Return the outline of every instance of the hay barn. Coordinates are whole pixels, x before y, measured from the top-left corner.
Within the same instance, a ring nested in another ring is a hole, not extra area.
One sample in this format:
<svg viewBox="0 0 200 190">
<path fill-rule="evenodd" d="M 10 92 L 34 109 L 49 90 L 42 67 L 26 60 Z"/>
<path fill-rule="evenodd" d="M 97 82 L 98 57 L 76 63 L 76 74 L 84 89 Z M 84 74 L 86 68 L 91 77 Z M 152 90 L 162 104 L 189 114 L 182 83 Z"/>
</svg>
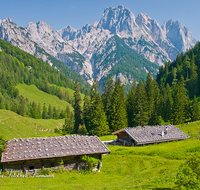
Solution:
<svg viewBox="0 0 200 190">
<path fill-rule="evenodd" d="M 163 125 L 161 126 L 142 126 L 144 127 L 139 126 L 131 128 L 125 128 L 112 133 L 113 135 L 117 135 L 117 141 L 120 142 L 125 145 L 130 146 L 140 146 L 150 144 L 155 144 L 163 142 L 167 142 L 177 140 L 181 140 L 189 138 L 189 136 L 184 133 L 179 129 L 173 125 Z"/>
<path fill-rule="evenodd" d="M 1 159 L 1 163 L 3 164 L 3 170 L 5 171 L 13 169 L 14 170 L 21 170 L 25 172 L 28 170 L 38 169 L 45 168 L 52 168 L 58 169 L 62 160 L 64 162 L 63 167 L 70 170 L 75 169 L 84 169 L 85 165 L 81 160 L 81 156 L 88 155 L 93 157 L 99 159 L 99 163 L 96 169 L 101 169 L 102 154 L 108 154 L 110 153 L 109 149 L 105 146 L 97 136 L 83 136 L 73 135 L 71 136 L 50 137 L 38 138 L 32 138 L 16 139 L 8 141 L 7 148 L 3 151 Z"/>
</svg>

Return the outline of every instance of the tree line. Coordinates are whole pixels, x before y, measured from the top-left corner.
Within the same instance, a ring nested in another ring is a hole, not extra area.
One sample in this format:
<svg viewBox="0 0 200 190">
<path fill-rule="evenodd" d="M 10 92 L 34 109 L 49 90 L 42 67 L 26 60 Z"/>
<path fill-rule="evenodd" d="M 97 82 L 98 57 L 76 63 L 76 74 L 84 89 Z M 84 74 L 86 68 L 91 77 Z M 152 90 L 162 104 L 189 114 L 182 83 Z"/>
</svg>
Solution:
<svg viewBox="0 0 200 190">
<path fill-rule="evenodd" d="M 95 80 L 91 88 L 91 98 L 87 93 L 84 99 L 84 105 L 82 110 L 81 107 L 81 101 L 78 81 L 76 80 L 74 96 L 75 100 L 74 113 L 74 128 L 73 132 L 78 133 L 81 126 L 83 125 L 85 129 L 89 134 L 101 136 L 123 128 L 141 126 L 147 125 L 176 124 L 199 120 L 200 116 L 198 100 L 195 94 L 192 100 L 190 97 L 190 92 L 188 91 L 186 81 L 182 75 L 181 75 L 179 80 L 177 80 L 171 84 L 167 83 L 166 84 L 157 82 L 158 78 L 153 78 L 150 71 L 145 82 L 140 81 L 136 84 L 134 81 L 131 88 L 126 97 L 125 92 L 125 86 L 121 83 L 120 79 L 114 81 L 108 76 L 105 81 L 101 96 L 98 91 L 99 88 L 97 80 Z"/>
<path fill-rule="evenodd" d="M 73 97 L 70 96 L 67 91 L 61 90 L 61 87 L 64 87 L 73 89 L 74 85 L 74 82 L 66 76 L 50 66 L 49 64 L 21 50 L 2 40 L 0 40 L 0 45 L 1 49 L 0 54 L 0 109 L 5 109 L 13 111 L 21 115 L 36 118 L 51 118 L 51 116 L 45 117 L 43 115 L 43 111 L 40 112 L 38 108 L 37 113 L 33 113 L 33 108 L 36 102 L 30 102 L 22 96 L 19 96 L 19 92 L 15 85 L 20 83 L 24 83 L 28 85 L 32 84 L 37 86 L 37 88 L 49 94 L 55 95 L 61 99 L 66 101 L 73 105 L 74 103 Z M 68 113 L 67 109 L 65 110 L 61 110 L 58 108 L 52 108 L 52 111 L 54 111 L 54 118 L 62 118 Z M 88 91 L 84 88 L 81 88 L 81 92 Z M 45 106 L 51 106 L 50 104 Z"/>
</svg>

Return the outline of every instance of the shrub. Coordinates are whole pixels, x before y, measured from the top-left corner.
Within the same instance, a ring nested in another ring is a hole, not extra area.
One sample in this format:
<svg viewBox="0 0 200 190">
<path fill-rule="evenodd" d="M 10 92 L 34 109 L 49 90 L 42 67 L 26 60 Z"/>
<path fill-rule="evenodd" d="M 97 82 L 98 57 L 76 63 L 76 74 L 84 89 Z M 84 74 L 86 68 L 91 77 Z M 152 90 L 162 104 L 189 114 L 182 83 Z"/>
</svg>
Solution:
<svg viewBox="0 0 200 190">
<path fill-rule="evenodd" d="M 49 175 L 49 173 L 50 173 L 48 169 L 44 169 L 43 167 L 43 169 L 38 171 L 38 174 L 41 175 Z"/>
<path fill-rule="evenodd" d="M 196 157 L 194 157 L 189 159 L 186 162 L 180 166 L 176 178 L 177 179 L 175 183 L 179 189 L 183 190 L 190 189 L 200 189 L 200 158 Z"/>
<path fill-rule="evenodd" d="M 99 160 L 95 158 L 90 156 L 85 155 L 83 156 L 82 156 L 81 160 L 85 162 L 88 170 L 91 171 L 94 169 L 95 165 L 97 165 L 99 162 Z"/>
</svg>

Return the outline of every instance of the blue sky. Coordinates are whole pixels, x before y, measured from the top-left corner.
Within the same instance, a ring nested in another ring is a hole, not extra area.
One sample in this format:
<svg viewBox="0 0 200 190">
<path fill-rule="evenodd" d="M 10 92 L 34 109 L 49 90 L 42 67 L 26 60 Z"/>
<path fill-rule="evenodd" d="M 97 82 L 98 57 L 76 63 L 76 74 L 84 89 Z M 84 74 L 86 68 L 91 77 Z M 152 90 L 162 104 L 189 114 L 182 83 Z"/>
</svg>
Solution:
<svg viewBox="0 0 200 190">
<path fill-rule="evenodd" d="M 2 20 L 8 17 L 10 17 L 14 23 L 15 23 L 19 26 L 26 27 L 30 21 L 35 22 L 42 20 L 46 22 L 52 26 L 54 30 L 58 30 L 63 28 L 68 25 L 71 25 L 72 27 L 77 29 L 80 28 L 86 24 L 90 24 L 101 19 L 105 8 L 113 6 L 123 5 L 131 10 L 136 17 L 140 13 L 145 13 L 153 19 L 157 20 L 161 26 L 166 20 L 173 19 L 174 21 L 178 21 L 185 26 L 191 31 L 193 36 L 196 40 L 200 41 L 200 13 L 199 9 L 200 5 L 200 0 L 134 0 L 36 0 L 32 1 L 24 0 L 5 0 L 0 3 L 1 8 L 0 11 L 0 19 Z"/>
</svg>

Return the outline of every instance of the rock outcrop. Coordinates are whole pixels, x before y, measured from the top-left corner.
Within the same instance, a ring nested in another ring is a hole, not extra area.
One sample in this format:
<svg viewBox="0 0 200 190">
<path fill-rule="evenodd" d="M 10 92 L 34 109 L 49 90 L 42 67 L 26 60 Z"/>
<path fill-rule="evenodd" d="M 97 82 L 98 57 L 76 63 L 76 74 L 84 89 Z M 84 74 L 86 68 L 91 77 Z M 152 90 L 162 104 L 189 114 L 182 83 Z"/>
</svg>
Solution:
<svg viewBox="0 0 200 190">
<path fill-rule="evenodd" d="M 133 56 L 134 52 L 136 52 L 148 60 L 159 66 L 163 65 L 166 61 L 175 59 L 177 54 L 185 51 L 195 45 L 196 41 L 192 36 L 191 32 L 177 21 L 170 20 L 165 22 L 161 27 L 156 20 L 150 18 L 147 14 L 140 13 L 137 17 L 127 8 L 122 5 L 119 6 L 106 8 L 102 17 L 99 22 L 95 22 L 92 24 L 88 24 L 79 29 L 73 29 L 70 25 L 56 32 L 50 25 L 42 21 L 36 23 L 30 22 L 27 27 L 28 28 L 19 27 L 8 18 L 4 20 L 0 20 L 0 38 L 9 42 L 25 51 L 45 60 L 50 64 L 53 65 L 49 59 L 48 54 L 65 63 L 68 67 L 81 75 L 91 84 L 95 78 L 102 80 L 109 74 L 117 78 L 121 78 L 124 83 L 128 83 L 140 80 L 133 73 L 138 71 L 142 73 L 145 71 L 147 73 L 148 69 L 152 68 L 152 73 L 156 73 L 158 67 L 154 66 L 148 67 L 141 64 L 136 66 L 130 61 L 134 70 L 129 73 L 127 69 L 122 72 L 118 70 L 115 74 L 116 67 L 122 68 L 127 66 L 127 60 L 138 56 Z M 129 55 L 125 58 L 124 54 L 119 53 L 121 47 L 125 48 Z"/>
</svg>

